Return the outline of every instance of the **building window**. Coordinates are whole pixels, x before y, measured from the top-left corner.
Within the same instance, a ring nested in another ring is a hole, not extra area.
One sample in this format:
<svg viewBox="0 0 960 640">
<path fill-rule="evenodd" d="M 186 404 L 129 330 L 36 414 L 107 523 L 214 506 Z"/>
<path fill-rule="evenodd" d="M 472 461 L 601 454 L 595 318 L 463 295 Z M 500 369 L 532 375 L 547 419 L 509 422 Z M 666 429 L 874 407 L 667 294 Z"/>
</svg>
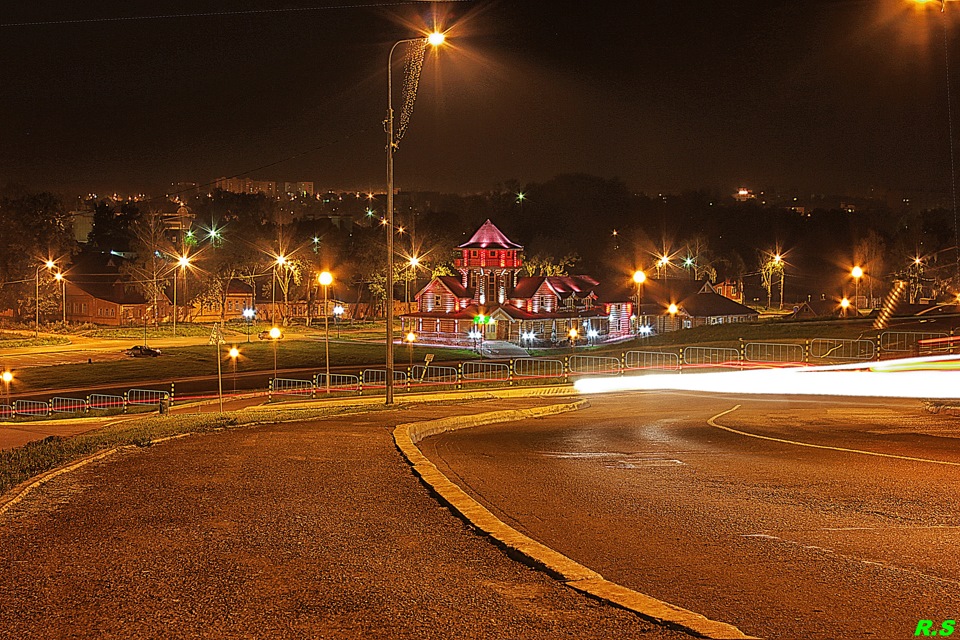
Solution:
<svg viewBox="0 0 960 640">
<path fill-rule="evenodd" d="M 489 256 L 492 257 L 496 257 L 496 251 L 491 250 L 489 253 Z"/>
</svg>

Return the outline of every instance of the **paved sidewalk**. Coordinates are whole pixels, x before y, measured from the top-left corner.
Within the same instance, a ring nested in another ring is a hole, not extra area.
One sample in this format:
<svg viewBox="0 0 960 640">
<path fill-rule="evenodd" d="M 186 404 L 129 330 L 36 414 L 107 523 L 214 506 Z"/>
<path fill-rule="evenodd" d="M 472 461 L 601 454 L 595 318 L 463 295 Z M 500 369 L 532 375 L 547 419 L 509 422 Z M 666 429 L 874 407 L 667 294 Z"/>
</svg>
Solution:
<svg viewBox="0 0 960 640">
<path fill-rule="evenodd" d="M 321 421 L 253 427 L 189 437 L 118 455 L 52 480 L 0 518 L 0 638 L 224 638 L 688 638 L 682 633 L 656 627 L 632 614 L 589 599 L 538 572 L 513 561 L 437 503 L 420 484 L 393 445 L 391 429 L 398 422 L 557 402 L 550 398 L 476 401 L 443 407 L 424 405 Z"/>
</svg>

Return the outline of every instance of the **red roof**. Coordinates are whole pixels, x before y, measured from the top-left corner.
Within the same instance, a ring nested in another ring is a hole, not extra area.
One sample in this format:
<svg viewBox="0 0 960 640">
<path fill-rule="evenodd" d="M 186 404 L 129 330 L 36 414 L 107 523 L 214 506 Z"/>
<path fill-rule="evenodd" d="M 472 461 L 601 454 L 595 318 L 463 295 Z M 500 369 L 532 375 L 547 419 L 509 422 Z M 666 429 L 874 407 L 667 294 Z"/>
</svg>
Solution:
<svg viewBox="0 0 960 640">
<path fill-rule="evenodd" d="M 510 240 L 488 219 L 474 234 L 468 242 L 459 246 L 459 248 L 466 249 L 499 249 L 518 250 L 524 248 Z"/>
</svg>

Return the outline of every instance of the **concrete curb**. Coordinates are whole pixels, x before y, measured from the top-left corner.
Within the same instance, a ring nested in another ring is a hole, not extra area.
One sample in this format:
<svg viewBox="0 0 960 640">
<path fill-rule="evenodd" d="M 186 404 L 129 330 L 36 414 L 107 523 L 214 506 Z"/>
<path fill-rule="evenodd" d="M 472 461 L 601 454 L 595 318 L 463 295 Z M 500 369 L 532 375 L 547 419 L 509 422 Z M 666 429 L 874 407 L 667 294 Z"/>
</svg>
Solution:
<svg viewBox="0 0 960 640">
<path fill-rule="evenodd" d="M 446 477 L 416 446 L 418 442 L 428 437 L 446 432 L 489 424 L 547 416 L 590 407 L 588 400 L 580 400 L 572 403 L 451 417 L 431 421 L 398 425 L 393 432 L 396 445 L 412 466 L 415 474 L 450 508 L 491 539 L 511 556 L 539 569 L 586 595 L 633 612 L 647 619 L 703 637 L 718 640 L 740 640 L 753 639 L 734 626 L 709 619 L 702 615 L 662 601 L 607 580 L 596 572 L 508 526 Z"/>
</svg>

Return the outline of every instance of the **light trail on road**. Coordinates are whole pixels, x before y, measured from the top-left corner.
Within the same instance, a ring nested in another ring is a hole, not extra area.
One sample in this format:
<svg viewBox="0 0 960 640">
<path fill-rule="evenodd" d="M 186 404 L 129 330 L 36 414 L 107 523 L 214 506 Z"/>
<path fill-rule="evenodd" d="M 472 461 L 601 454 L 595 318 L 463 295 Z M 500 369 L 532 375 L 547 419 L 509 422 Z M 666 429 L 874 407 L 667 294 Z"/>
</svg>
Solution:
<svg viewBox="0 0 960 640">
<path fill-rule="evenodd" d="M 579 392 L 589 394 L 628 391 L 666 390 L 761 395 L 800 395 L 932 399 L 960 399 L 960 356 L 951 355 L 827 366 L 715 372 L 705 372 L 693 374 L 652 374 L 633 376 L 586 378 L 578 380 L 574 385 Z"/>
</svg>

